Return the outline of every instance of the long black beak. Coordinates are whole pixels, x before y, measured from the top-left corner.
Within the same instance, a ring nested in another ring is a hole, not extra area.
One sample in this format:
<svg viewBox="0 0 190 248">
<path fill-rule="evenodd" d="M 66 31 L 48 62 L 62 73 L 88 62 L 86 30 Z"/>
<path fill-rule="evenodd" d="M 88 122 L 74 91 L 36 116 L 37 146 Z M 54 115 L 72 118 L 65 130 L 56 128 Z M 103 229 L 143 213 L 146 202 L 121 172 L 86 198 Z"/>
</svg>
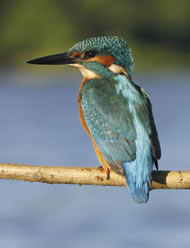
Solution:
<svg viewBox="0 0 190 248">
<path fill-rule="evenodd" d="M 27 63 L 32 64 L 50 65 L 58 65 L 69 64 L 73 64 L 77 63 L 79 59 L 73 56 L 66 52 L 67 53 L 63 53 L 52 55 L 47 56 L 35 59 L 28 61 L 27 62 Z"/>
</svg>

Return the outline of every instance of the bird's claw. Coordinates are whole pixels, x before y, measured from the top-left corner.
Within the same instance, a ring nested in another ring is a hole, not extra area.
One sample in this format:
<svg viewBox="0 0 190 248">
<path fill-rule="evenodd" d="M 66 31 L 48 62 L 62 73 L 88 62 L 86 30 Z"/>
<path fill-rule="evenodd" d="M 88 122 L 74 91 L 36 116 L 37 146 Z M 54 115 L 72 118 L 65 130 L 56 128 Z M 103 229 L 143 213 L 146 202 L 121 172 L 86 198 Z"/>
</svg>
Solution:
<svg viewBox="0 0 190 248">
<path fill-rule="evenodd" d="M 109 180 L 110 178 L 110 170 L 107 166 L 106 168 L 102 166 L 100 166 L 97 168 L 103 171 L 104 169 L 106 173 L 106 180 Z"/>
</svg>

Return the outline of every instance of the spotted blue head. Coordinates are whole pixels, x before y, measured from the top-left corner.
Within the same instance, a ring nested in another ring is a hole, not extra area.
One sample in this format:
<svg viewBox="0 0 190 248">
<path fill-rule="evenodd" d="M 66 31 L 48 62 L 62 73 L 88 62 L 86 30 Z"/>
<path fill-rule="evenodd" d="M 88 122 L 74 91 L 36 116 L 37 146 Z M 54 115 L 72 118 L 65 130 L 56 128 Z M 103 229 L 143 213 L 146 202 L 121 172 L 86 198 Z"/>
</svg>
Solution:
<svg viewBox="0 0 190 248">
<path fill-rule="evenodd" d="M 104 74 L 104 70 L 108 70 L 114 73 L 124 73 L 131 76 L 133 71 L 133 60 L 130 49 L 124 39 L 115 36 L 113 37 L 101 36 L 103 37 L 95 37 L 84 40 L 76 44 L 65 53 L 57 54 L 44 57 L 28 61 L 28 63 L 35 64 L 68 64 L 77 67 L 81 70 L 83 74 L 89 77 L 90 73 L 102 76 Z"/>
</svg>

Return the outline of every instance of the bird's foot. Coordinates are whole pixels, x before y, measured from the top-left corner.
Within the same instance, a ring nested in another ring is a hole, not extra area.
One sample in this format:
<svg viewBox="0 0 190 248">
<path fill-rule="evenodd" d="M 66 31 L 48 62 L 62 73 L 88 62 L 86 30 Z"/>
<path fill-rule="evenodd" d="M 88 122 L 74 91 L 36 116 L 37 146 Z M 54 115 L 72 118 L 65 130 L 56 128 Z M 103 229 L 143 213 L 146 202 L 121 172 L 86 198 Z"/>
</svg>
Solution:
<svg viewBox="0 0 190 248">
<path fill-rule="evenodd" d="M 106 165 L 106 167 L 102 166 L 99 166 L 98 169 L 99 169 L 106 172 L 106 180 L 109 180 L 110 178 L 110 167 L 109 169 Z"/>
<path fill-rule="evenodd" d="M 106 179 L 109 180 L 110 178 L 110 169 L 108 168 L 106 168 Z"/>
</svg>

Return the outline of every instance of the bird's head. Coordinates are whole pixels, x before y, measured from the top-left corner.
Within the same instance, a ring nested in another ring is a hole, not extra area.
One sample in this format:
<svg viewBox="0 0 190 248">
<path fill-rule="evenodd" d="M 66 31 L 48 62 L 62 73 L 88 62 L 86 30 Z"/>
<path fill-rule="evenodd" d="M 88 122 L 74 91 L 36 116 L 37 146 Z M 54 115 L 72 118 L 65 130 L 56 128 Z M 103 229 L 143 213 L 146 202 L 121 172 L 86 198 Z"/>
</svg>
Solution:
<svg viewBox="0 0 190 248">
<path fill-rule="evenodd" d="M 44 57 L 28 61 L 28 63 L 35 64 L 49 64 L 47 65 L 68 64 L 78 68 L 82 73 L 85 78 L 90 79 L 96 77 L 108 77 L 114 73 L 116 74 L 121 73 L 131 76 L 133 69 L 133 60 L 131 52 L 126 42 L 122 39 L 118 37 L 108 37 L 95 37 L 87 39 L 76 44 L 65 53 L 57 54 Z"/>
</svg>

